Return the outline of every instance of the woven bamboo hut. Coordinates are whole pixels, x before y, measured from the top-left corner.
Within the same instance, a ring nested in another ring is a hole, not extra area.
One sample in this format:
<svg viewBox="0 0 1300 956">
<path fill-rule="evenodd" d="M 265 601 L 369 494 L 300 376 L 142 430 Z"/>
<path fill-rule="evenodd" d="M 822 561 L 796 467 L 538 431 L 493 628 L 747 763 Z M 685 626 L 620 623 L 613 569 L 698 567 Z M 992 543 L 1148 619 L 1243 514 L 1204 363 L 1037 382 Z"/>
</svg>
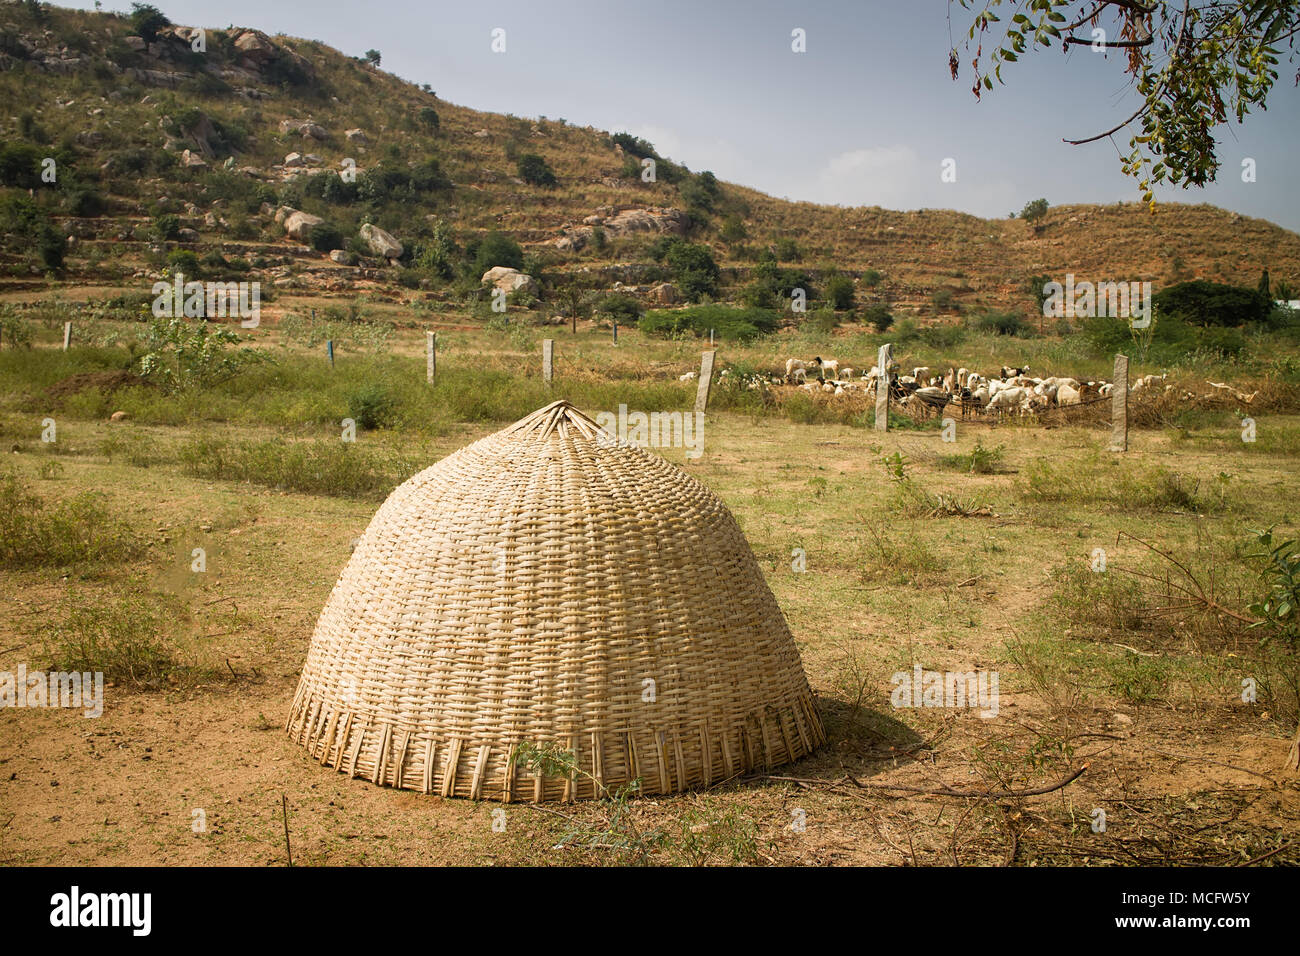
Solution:
<svg viewBox="0 0 1300 956">
<path fill-rule="evenodd" d="M 824 733 L 790 631 L 733 516 L 718 497 L 669 461 L 615 439 L 562 400 L 456 452 L 400 485 L 379 509 L 353 552 L 319 618 L 285 729 L 322 764 L 377 784 L 449 796 L 509 801 L 582 799 L 639 780 L 642 793 L 673 793 L 795 760 L 824 743 Z M 572 752 L 579 772 L 561 778 L 536 772 L 511 756 L 522 741 Z"/>
</svg>

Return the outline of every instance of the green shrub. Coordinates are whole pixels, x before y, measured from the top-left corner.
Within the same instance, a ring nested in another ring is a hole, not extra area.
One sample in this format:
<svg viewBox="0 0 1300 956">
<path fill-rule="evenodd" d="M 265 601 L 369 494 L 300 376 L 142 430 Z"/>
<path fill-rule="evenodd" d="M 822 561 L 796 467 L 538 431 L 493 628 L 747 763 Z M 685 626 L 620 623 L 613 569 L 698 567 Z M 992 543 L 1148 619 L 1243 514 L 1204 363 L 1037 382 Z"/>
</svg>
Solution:
<svg viewBox="0 0 1300 956">
<path fill-rule="evenodd" d="M 252 483 L 278 489 L 314 494 L 374 499 L 383 499 L 398 484 L 417 472 L 420 466 L 413 458 L 363 447 L 338 440 L 289 442 L 278 439 L 235 443 L 210 438 L 197 440 L 181 448 L 179 458 L 186 473 L 202 478 Z"/>
<path fill-rule="evenodd" d="M 594 308 L 595 313 L 609 316 L 626 324 L 630 324 L 638 319 L 642 312 L 639 301 L 633 296 L 617 293 L 611 293 L 598 300 Z"/>
<path fill-rule="evenodd" d="M 799 262 L 802 258 L 802 253 L 796 241 L 789 238 L 778 238 L 775 242 L 773 250 L 777 261 L 784 262 Z"/>
<path fill-rule="evenodd" d="M 749 237 L 743 219 L 739 216 L 734 214 L 727 217 L 720 228 L 719 235 L 723 241 L 733 246 L 743 242 Z"/>
<path fill-rule="evenodd" d="M 954 311 L 958 311 L 959 307 L 956 303 L 953 291 L 949 289 L 938 289 L 931 295 L 932 303 L 935 309 L 940 312 Z"/>
<path fill-rule="evenodd" d="M 517 171 L 520 178 L 530 185 L 549 187 L 555 186 L 558 181 L 553 171 L 542 156 L 534 153 L 527 153 L 520 156 L 517 163 Z"/>
<path fill-rule="evenodd" d="M 264 360 L 264 355 L 247 348 L 233 351 L 229 347 L 242 341 L 240 336 L 228 328 L 203 321 L 192 322 L 178 316 L 167 318 L 155 318 L 149 324 L 140 361 L 140 373 L 142 377 L 173 393 L 195 388 L 204 388 L 230 378 L 252 362 Z"/>
<path fill-rule="evenodd" d="M 1153 302 L 1160 318 L 1175 317 L 1193 325 L 1204 326 L 1237 327 L 1249 322 L 1265 322 L 1274 306 L 1270 298 L 1264 291 L 1203 280 L 1194 280 L 1177 284 L 1162 290 L 1154 295 Z"/>
<path fill-rule="evenodd" d="M 841 311 L 852 309 L 854 305 L 855 290 L 852 280 L 846 276 L 837 274 L 829 277 L 824 283 L 823 294 L 830 307 L 836 310 Z"/>
<path fill-rule="evenodd" d="M 168 253 L 166 261 L 172 275 L 179 273 L 188 280 L 199 279 L 203 274 L 197 254 L 191 250 L 176 249 Z"/>
<path fill-rule="evenodd" d="M 871 325 L 878 333 L 886 332 L 894 323 L 893 317 L 885 305 L 877 304 L 867 308 L 863 315 L 864 321 Z"/>
<path fill-rule="evenodd" d="M 674 337 L 689 334 L 699 337 L 708 336 L 710 328 L 714 330 L 717 337 L 733 341 L 746 342 L 775 331 L 778 325 L 778 316 L 770 310 L 754 308 L 737 308 L 721 305 L 707 305 L 678 310 L 651 310 L 640 318 L 639 327 L 644 333 L 660 337 Z"/>
<path fill-rule="evenodd" d="M 360 429 L 371 430 L 391 424 L 396 408 L 396 402 L 386 389 L 377 384 L 369 384 L 354 392 L 349 398 L 348 405 L 349 415 Z"/>
<path fill-rule="evenodd" d="M 612 135 L 611 140 L 613 144 L 619 146 L 628 154 L 638 159 L 647 158 L 658 158 L 658 154 L 649 142 L 626 132 L 620 132 Z"/>
<path fill-rule="evenodd" d="M 949 349 L 958 345 L 965 337 L 964 329 L 958 325 L 936 325 L 920 329 L 917 333 L 917 337 L 928 346 L 938 349 Z"/>
<path fill-rule="evenodd" d="M 317 251 L 326 252 L 343 248 L 344 244 L 344 237 L 342 231 L 332 223 L 325 221 L 312 228 L 309 237 L 309 245 Z"/>
<path fill-rule="evenodd" d="M 150 593 L 131 592 L 124 595 L 89 599 L 76 596 L 66 599 L 57 623 L 41 629 L 44 648 L 51 669 L 66 672 L 102 672 L 106 681 L 136 687 L 159 687 L 191 669 L 180 662 L 167 637 L 186 616 L 186 609 L 174 595 L 156 592 Z"/>
<path fill-rule="evenodd" d="M 708 247 L 701 244 L 694 244 L 678 239 L 667 246 L 663 258 L 683 296 L 690 302 L 695 302 L 705 295 L 716 295 L 720 271 Z"/>
<path fill-rule="evenodd" d="M 137 2 L 132 4 L 129 20 L 132 30 L 149 44 L 156 41 L 158 37 L 159 31 L 171 25 L 169 18 L 156 7 L 152 5 Z"/>
<path fill-rule="evenodd" d="M 125 522 L 113 515 L 102 505 L 100 495 L 85 493 L 64 501 L 46 501 L 32 492 L 16 473 L 0 474 L 0 567 L 11 569 L 65 566 L 85 562 L 93 563 L 128 560 L 141 554 L 144 548 Z"/>
<path fill-rule="evenodd" d="M 30 349 L 33 342 L 34 333 L 31 321 L 21 315 L 15 306 L 10 305 L 0 306 L 0 347 L 13 349 L 18 347 Z"/>
<path fill-rule="evenodd" d="M 181 227 L 179 216 L 170 213 L 162 213 L 154 218 L 152 229 L 153 238 L 159 241 L 168 241 L 175 240 L 179 234 Z"/>
<path fill-rule="evenodd" d="M 11 143 L 0 146 L 0 185 L 24 189 L 37 189 L 41 187 L 40 174 L 44 152 L 26 143 Z"/>
<path fill-rule="evenodd" d="M 467 247 L 467 253 L 473 258 L 475 279 L 493 267 L 502 266 L 521 270 L 523 266 L 523 251 L 517 242 L 496 230 L 490 232 L 481 240 Z"/>
<path fill-rule="evenodd" d="M 994 312 L 990 311 L 977 316 L 973 323 L 975 330 L 982 333 L 1020 337 L 1032 334 L 1032 328 L 1021 315 L 1007 312 Z"/>
<path fill-rule="evenodd" d="M 834 331 L 840 324 L 840 317 L 832 309 L 818 309 L 808 315 L 803 326 L 812 331 L 824 334 Z"/>
<path fill-rule="evenodd" d="M 8 244 L 16 246 L 15 250 L 24 254 L 34 250 L 43 266 L 50 271 L 62 268 L 66 249 L 66 240 L 63 232 L 58 229 L 50 217 L 31 197 L 23 195 L 6 196 L 0 202 L 0 230 Z"/>
<path fill-rule="evenodd" d="M 1026 203 L 1021 212 L 1019 217 L 1028 222 L 1032 223 L 1041 219 L 1046 215 L 1049 205 L 1045 198 L 1040 198 Z"/>
</svg>

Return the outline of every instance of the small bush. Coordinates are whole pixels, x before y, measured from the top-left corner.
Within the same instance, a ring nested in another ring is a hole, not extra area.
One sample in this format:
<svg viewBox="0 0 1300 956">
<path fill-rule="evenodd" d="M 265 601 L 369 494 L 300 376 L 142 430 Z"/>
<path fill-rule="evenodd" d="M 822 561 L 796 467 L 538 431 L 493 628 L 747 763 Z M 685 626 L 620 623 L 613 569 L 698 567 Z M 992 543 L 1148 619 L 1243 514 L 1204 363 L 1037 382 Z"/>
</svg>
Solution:
<svg viewBox="0 0 1300 956">
<path fill-rule="evenodd" d="M 777 315 L 769 310 L 754 308 L 736 308 L 720 305 L 708 305 L 678 310 L 651 310 L 640 318 L 639 327 L 643 333 L 660 337 L 675 337 L 690 333 L 697 337 L 708 336 L 710 328 L 714 330 L 718 338 L 746 342 L 775 331 L 778 324 Z"/>
<path fill-rule="evenodd" d="M 473 257 L 475 278 L 492 268 L 502 266 L 521 270 L 523 266 L 523 252 L 519 244 L 509 237 L 497 231 L 491 231 L 478 244 L 467 247 L 467 253 Z"/>
<path fill-rule="evenodd" d="M 1045 198 L 1040 198 L 1026 203 L 1020 214 L 1020 218 L 1027 222 L 1031 223 L 1036 222 L 1044 217 L 1048 211 L 1049 205 Z"/>
<path fill-rule="evenodd" d="M 994 474 L 1002 471 L 1003 447 L 985 448 L 977 438 L 976 446 L 969 452 L 940 456 L 938 463 L 941 468 L 976 474 Z"/>
<path fill-rule="evenodd" d="M 833 275 L 825 281 L 823 292 L 825 299 L 831 308 L 840 311 L 852 309 L 854 304 L 855 289 L 852 280 L 842 275 Z"/>
<path fill-rule="evenodd" d="M 105 509 L 98 495 L 86 493 L 64 501 L 48 502 L 32 492 L 14 472 L 0 474 L 0 567 L 11 569 L 65 566 L 85 562 L 94 563 L 129 560 L 143 552 L 143 545 L 132 533 L 128 525 Z"/>
<path fill-rule="evenodd" d="M 885 306 L 877 304 L 869 307 L 863 314 L 864 321 L 871 325 L 879 333 L 886 332 L 894 323 L 894 318 Z"/>
<path fill-rule="evenodd" d="M 546 187 L 551 187 L 556 185 L 558 181 L 553 171 L 542 156 L 534 153 L 527 153 L 520 156 L 517 163 L 517 170 L 519 177 L 529 184 Z"/>
<path fill-rule="evenodd" d="M 343 248 L 344 244 L 344 237 L 340 229 L 331 222 L 322 222 L 312 229 L 309 238 L 309 245 L 317 251 L 326 252 Z"/>
<path fill-rule="evenodd" d="M 360 429 L 371 430 L 391 424 L 396 408 L 396 402 L 382 386 L 375 384 L 370 384 L 355 392 L 350 396 L 348 404 L 349 415 Z"/>
<path fill-rule="evenodd" d="M 169 213 L 164 213 L 155 217 L 152 226 L 152 237 L 159 241 L 168 241 L 175 240 L 179 234 L 181 227 L 179 216 Z"/>
<path fill-rule="evenodd" d="M 44 629 L 42 637 L 50 669 L 67 672 L 102 672 L 106 681 L 134 687 L 157 688 L 192 670 L 182 663 L 167 638 L 177 622 L 185 617 L 185 610 L 177 599 L 166 593 L 134 593 L 90 600 L 74 596 L 66 602 L 58 624 Z"/>
<path fill-rule="evenodd" d="M 281 440 L 249 441 L 234 443 L 213 439 L 201 439 L 182 447 L 179 457 L 184 470 L 191 475 L 208 479 L 248 482 L 278 489 L 314 494 L 373 499 L 383 499 L 396 486 L 419 470 L 418 463 L 403 456 L 365 449 L 337 440 L 309 442 L 288 442 Z"/>
<path fill-rule="evenodd" d="M 801 262 L 802 254 L 796 241 L 789 238 L 778 238 L 775 243 L 773 249 L 777 261 L 784 262 Z"/>
<path fill-rule="evenodd" d="M 642 311 L 639 301 L 633 296 L 616 293 L 611 293 L 598 300 L 594 308 L 595 312 L 618 320 L 626 324 L 630 324 L 638 320 Z"/>
<path fill-rule="evenodd" d="M 990 334 L 1020 337 L 1026 336 L 1032 333 L 1032 328 L 1023 317 L 1015 313 L 1003 312 L 985 312 L 974 319 L 974 327 L 978 332 Z"/>
</svg>

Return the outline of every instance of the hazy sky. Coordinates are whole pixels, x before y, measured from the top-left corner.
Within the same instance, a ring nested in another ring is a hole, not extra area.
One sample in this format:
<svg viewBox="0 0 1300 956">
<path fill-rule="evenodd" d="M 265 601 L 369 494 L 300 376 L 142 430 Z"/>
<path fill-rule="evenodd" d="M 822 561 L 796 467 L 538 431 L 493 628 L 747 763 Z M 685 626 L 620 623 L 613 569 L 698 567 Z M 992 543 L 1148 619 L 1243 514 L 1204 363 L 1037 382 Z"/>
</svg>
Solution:
<svg viewBox="0 0 1300 956">
<path fill-rule="evenodd" d="M 1120 63 L 1086 48 L 1046 50 L 1003 69 L 1007 84 L 974 101 L 969 70 L 955 83 L 946 66 L 951 39 L 963 37 L 971 15 L 959 7 L 942 0 L 536 0 L 528 2 L 361 0 L 159 0 L 156 4 L 178 23 L 216 27 L 236 25 L 316 39 L 356 56 L 373 47 L 381 51 L 383 68 L 416 83 L 429 83 L 443 100 L 481 110 L 554 118 L 643 136 L 676 162 L 789 199 L 901 209 L 947 208 L 1000 217 L 1041 195 L 1054 204 L 1138 199 L 1136 185 L 1120 173 L 1116 147 L 1105 141 L 1075 148 L 1060 141 L 1101 132 L 1132 113 L 1136 103 Z M 1214 204 L 1300 230 L 1300 94 L 1284 59 L 1269 108 L 1228 129 L 1222 140 L 1220 181 L 1203 190 L 1161 189 L 1160 199 Z M 1256 161 L 1257 182 L 1242 183 L 1241 162 L 1247 156 Z M 791 52 L 791 30 L 806 30 L 807 53 Z M 957 182 L 940 181 L 944 158 L 956 159 Z M 505 29 L 506 53 L 491 52 L 491 31 Z"/>
</svg>

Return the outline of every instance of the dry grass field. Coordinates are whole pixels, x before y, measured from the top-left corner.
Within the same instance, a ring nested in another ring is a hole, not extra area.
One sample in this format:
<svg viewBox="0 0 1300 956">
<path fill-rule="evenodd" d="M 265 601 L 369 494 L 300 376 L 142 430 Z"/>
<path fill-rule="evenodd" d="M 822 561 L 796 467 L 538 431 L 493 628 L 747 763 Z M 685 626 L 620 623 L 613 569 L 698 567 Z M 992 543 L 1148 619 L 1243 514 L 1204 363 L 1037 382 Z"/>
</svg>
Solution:
<svg viewBox="0 0 1300 956">
<path fill-rule="evenodd" d="M 1193 409 L 1133 432 L 1127 454 L 1109 453 L 1104 422 L 961 423 L 951 444 L 930 421 L 879 434 L 863 427 L 868 411 L 716 387 L 699 460 L 660 450 L 719 494 L 736 515 L 791 626 L 831 741 L 811 759 L 676 797 L 538 807 L 512 803 L 494 829 L 495 805 L 377 788 L 318 766 L 281 731 L 315 620 L 356 539 L 387 492 L 407 476 L 558 396 L 586 410 L 689 408 L 695 387 L 676 378 L 699 364 L 699 344 L 590 329 L 558 332 L 557 382 L 540 382 L 539 329 L 488 330 L 444 316 L 438 386 L 425 385 L 421 331 L 402 326 L 377 349 L 358 339 L 331 371 L 320 347 L 296 345 L 274 321 L 257 334 L 267 357 L 220 384 L 176 393 L 111 380 L 129 355 L 126 345 L 58 349 L 48 328 L 31 351 L 0 351 L 0 508 L 0 668 L 103 669 L 109 679 L 101 718 L 66 709 L 0 709 L 0 864 L 284 864 L 284 799 L 294 864 L 519 864 L 1074 865 L 1300 863 L 1300 782 L 1282 768 L 1297 719 L 1297 662 L 1228 612 L 1189 605 L 1181 564 L 1219 607 L 1239 614 L 1262 593 L 1255 528 L 1292 538 L 1300 521 L 1300 413 L 1256 411 L 1257 441 L 1243 443 L 1237 407 Z M 914 669 L 998 673 L 998 710 L 892 706 L 893 675 Z M 900 358 L 995 366 L 1030 348 L 1044 372 L 1104 373 L 1104 362 L 1068 355 L 1068 342 L 984 343 L 941 351 L 918 345 Z M 793 335 L 749 347 L 722 345 L 722 363 L 766 368 L 815 344 Z M 368 408 L 381 420 L 345 447 L 338 422 Z M 841 335 L 831 346 L 861 362 L 875 343 Z M 57 441 L 40 440 L 45 418 L 57 422 Z M 1254 703 L 1243 702 L 1243 680 L 1259 689 Z M 1096 548 L 1106 549 L 1106 571 L 1093 570 Z M 192 571 L 194 549 L 203 548 L 206 570 Z"/>
</svg>

